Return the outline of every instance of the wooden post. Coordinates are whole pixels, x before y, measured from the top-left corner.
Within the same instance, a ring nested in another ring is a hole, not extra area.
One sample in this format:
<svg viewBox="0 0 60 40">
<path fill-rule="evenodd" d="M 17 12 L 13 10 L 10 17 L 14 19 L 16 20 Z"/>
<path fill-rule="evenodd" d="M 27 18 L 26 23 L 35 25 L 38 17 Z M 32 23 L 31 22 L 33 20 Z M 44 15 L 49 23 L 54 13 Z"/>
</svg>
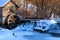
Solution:
<svg viewBox="0 0 60 40">
<path fill-rule="evenodd" d="M 2 7 L 0 7 L 0 26 L 2 26 Z"/>
</svg>

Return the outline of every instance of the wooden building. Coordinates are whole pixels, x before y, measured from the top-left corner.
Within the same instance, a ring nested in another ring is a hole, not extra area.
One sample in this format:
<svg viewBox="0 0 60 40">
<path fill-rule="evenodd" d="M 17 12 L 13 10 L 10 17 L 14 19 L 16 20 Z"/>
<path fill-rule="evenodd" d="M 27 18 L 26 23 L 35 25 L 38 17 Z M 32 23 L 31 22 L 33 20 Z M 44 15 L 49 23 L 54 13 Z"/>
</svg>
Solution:
<svg viewBox="0 0 60 40">
<path fill-rule="evenodd" d="M 5 0 L 0 2 L 2 2 L 2 4 L 0 4 L 0 19 L 2 20 L 0 21 L 1 23 L 4 24 L 4 22 L 7 22 L 7 24 L 9 24 L 9 18 L 7 18 L 10 14 L 14 14 L 15 15 L 16 14 L 20 19 L 27 19 L 27 18 L 29 19 L 29 18 L 33 18 L 35 20 L 35 17 L 36 19 L 49 19 L 52 16 L 52 17 L 60 18 L 60 0 Z M 52 14 L 54 14 L 54 16 Z M 13 21 L 15 21 L 12 19 Z M 4 4 L 2 5 L 2 4 Z M 7 19 L 6 18 L 7 18 Z M 8 20 L 7 19 L 8 19 Z M 7 20 L 7 21 L 6 21 Z M 11 20 L 10 21 L 11 21 Z M 6 23 L 5 24 L 6 24 Z"/>
</svg>

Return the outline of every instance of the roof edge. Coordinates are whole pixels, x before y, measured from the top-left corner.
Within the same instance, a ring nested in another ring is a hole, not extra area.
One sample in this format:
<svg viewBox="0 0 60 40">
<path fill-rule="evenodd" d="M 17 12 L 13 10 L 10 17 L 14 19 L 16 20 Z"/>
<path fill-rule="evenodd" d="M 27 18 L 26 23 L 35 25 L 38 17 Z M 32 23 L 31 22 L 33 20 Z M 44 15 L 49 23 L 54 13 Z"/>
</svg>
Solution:
<svg viewBox="0 0 60 40">
<path fill-rule="evenodd" d="M 6 5 L 10 0 L 8 0 L 6 3 L 1 6 L 0 7 L 2 7 Z"/>
</svg>

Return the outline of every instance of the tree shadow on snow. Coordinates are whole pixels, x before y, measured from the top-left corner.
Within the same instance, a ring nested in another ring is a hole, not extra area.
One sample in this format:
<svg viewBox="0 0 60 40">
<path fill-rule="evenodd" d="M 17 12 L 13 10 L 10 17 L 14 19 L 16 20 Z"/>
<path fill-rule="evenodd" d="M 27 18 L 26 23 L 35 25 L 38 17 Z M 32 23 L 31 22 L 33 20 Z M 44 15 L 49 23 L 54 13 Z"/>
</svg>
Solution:
<svg viewBox="0 0 60 40">
<path fill-rule="evenodd" d="M 56 37 L 60 37 L 60 33 L 51 33 L 51 36 Z"/>
</svg>

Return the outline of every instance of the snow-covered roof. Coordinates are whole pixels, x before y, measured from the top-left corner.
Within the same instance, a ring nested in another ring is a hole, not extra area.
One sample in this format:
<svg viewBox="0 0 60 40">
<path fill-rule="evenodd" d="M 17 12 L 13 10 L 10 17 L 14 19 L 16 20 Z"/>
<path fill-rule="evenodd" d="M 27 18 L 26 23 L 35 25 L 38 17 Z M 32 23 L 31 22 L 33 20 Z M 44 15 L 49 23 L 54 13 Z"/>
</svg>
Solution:
<svg viewBox="0 0 60 40">
<path fill-rule="evenodd" d="M 10 0 L 0 0 L 0 7 L 2 7 L 7 4 Z"/>
</svg>

